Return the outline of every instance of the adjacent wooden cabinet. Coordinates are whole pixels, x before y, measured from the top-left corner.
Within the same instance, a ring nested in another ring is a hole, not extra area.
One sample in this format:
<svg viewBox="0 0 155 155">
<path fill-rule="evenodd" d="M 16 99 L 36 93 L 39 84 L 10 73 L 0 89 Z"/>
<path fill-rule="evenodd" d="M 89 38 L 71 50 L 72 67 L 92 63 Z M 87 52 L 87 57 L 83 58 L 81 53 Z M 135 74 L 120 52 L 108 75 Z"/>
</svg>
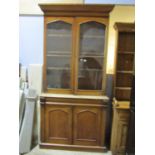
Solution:
<svg viewBox="0 0 155 155">
<path fill-rule="evenodd" d="M 116 52 L 115 67 L 114 90 L 113 111 L 112 136 L 111 134 L 111 149 L 113 153 L 113 155 L 125 155 L 126 153 L 126 149 L 128 130 L 129 120 L 130 114 L 129 110 L 130 106 L 131 92 L 133 77 L 134 72 L 134 68 L 135 42 L 135 25 L 132 23 L 117 23 L 113 26 L 116 30 L 117 34 L 117 45 Z"/>
<path fill-rule="evenodd" d="M 135 25 L 132 23 L 116 23 L 115 26 L 114 26 L 117 32 L 117 50 L 116 48 L 115 70 L 114 95 L 115 99 L 119 101 L 130 101 L 131 92 L 132 80 L 134 72 L 134 66 L 135 42 Z"/>
<path fill-rule="evenodd" d="M 57 148 L 80 149 L 102 151 L 106 149 L 105 142 L 106 118 L 108 98 L 105 96 L 106 74 L 106 59 L 107 37 L 109 18 L 109 12 L 113 9 L 114 5 L 87 5 L 79 4 L 73 5 L 41 4 L 40 7 L 44 14 L 44 52 L 43 87 L 44 94 L 41 95 L 41 141 L 40 146 L 48 148 L 59 147 Z"/>
</svg>

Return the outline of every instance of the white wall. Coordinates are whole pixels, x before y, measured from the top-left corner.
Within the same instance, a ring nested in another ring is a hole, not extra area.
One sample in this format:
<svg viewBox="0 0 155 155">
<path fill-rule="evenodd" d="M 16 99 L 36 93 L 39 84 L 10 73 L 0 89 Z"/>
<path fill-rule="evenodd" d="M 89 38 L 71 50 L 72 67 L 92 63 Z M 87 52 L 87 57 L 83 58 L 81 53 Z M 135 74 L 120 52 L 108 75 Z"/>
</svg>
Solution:
<svg viewBox="0 0 155 155">
<path fill-rule="evenodd" d="M 127 5 L 131 4 L 134 4 L 135 2 L 135 0 L 84 0 L 84 3 L 95 4 L 129 4 Z"/>
<path fill-rule="evenodd" d="M 19 5 L 20 7 L 19 12 L 20 14 L 33 15 L 43 15 L 43 13 L 38 5 L 40 3 L 64 3 L 62 4 L 69 3 L 75 4 L 79 3 L 83 3 L 83 0 L 19 0 Z"/>
<path fill-rule="evenodd" d="M 42 64 L 43 62 L 43 16 L 20 16 L 19 19 L 19 60 L 21 64 L 27 67 L 28 67 L 29 64 Z"/>
</svg>

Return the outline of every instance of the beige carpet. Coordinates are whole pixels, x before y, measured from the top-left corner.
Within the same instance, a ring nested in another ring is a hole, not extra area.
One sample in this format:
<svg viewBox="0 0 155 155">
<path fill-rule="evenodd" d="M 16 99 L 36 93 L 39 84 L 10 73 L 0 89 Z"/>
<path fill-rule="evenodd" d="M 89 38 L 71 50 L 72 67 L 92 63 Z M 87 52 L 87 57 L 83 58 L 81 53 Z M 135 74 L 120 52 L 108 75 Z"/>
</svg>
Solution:
<svg viewBox="0 0 155 155">
<path fill-rule="evenodd" d="M 112 155 L 110 151 L 109 151 L 105 153 L 88 152 L 77 151 L 73 151 L 59 150 L 44 149 L 40 149 L 39 146 L 36 146 L 32 151 L 24 155 Z"/>
</svg>

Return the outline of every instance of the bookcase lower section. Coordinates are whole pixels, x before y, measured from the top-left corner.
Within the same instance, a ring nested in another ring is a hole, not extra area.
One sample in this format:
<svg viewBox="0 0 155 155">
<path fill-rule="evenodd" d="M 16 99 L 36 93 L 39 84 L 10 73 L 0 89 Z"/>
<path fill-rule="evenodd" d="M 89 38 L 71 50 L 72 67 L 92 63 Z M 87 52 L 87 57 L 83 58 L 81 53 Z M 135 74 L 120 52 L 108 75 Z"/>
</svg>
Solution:
<svg viewBox="0 0 155 155">
<path fill-rule="evenodd" d="M 40 98 L 41 108 L 41 140 L 40 147 L 43 148 L 70 149 L 68 150 L 79 150 L 106 151 L 105 143 L 106 125 L 107 108 L 108 104 L 104 100 L 100 99 L 77 99 L 63 98 L 45 97 Z"/>
</svg>

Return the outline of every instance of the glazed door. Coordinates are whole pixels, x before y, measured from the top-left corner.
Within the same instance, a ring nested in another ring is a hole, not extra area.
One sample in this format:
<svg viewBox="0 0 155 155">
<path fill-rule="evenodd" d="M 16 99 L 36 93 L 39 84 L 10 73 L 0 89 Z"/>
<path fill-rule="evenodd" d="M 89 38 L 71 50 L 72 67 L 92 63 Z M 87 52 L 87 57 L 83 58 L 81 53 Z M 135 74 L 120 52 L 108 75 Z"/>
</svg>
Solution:
<svg viewBox="0 0 155 155">
<path fill-rule="evenodd" d="M 101 112 L 99 108 L 85 107 L 76 107 L 73 112 L 73 129 L 74 133 L 73 142 L 74 145 L 85 145 L 89 146 L 90 145 L 95 146 L 99 146 L 100 144 L 101 133 L 100 135 L 101 127 Z"/>
<path fill-rule="evenodd" d="M 45 45 L 44 49 L 45 53 L 44 60 L 44 88 L 49 92 L 56 92 L 67 93 L 71 92 L 73 85 L 73 81 L 72 77 L 73 71 L 72 59 L 73 55 L 73 23 L 74 19 L 72 18 L 58 17 L 54 18 L 50 17 L 45 17 L 45 36 L 44 41 L 45 39 Z"/>
<path fill-rule="evenodd" d="M 104 82 L 103 78 L 105 75 L 105 66 L 106 46 L 106 42 L 105 44 L 106 38 L 107 20 L 100 18 L 78 18 L 76 19 L 77 31 L 77 49 L 76 54 L 77 60 L 76 69 L 76 91 L 79 93 L 91 94 L 92 93 L 102 94 L 104 87 Z"/>
<path fill-rule="evenodd" d="M 46 105 L 45 112 L 45 141 L 47 142 L 59 144 L 71 144 L 72 142 L 72 109 L 70 107 L 62 106 Z"/>
</svg>

